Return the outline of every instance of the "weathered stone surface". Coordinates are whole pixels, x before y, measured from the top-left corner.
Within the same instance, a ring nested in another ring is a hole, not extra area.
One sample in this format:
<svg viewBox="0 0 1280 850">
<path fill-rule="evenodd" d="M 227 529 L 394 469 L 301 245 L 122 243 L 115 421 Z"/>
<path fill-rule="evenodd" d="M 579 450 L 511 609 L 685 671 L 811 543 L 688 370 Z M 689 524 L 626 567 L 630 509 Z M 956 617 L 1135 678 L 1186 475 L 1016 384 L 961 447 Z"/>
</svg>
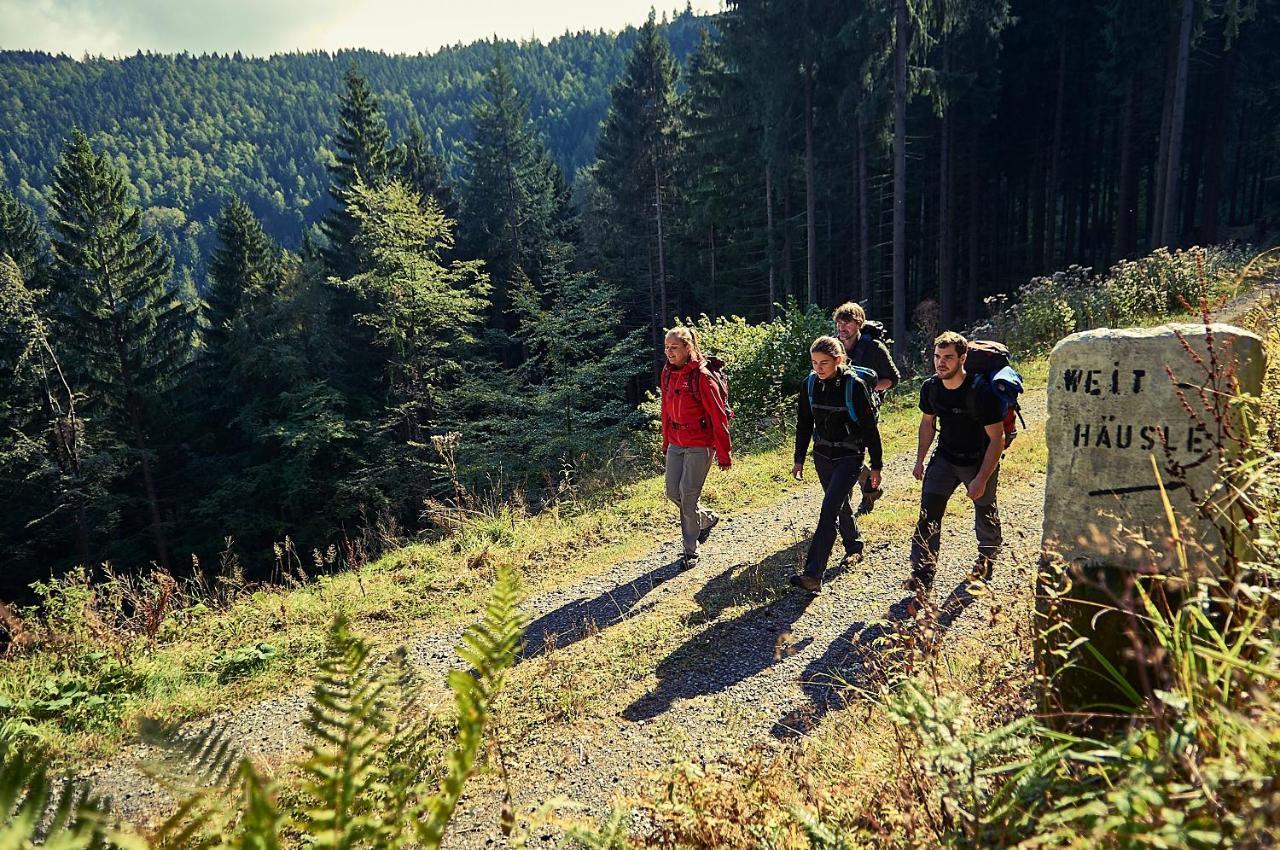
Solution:
<svg viewBox="0 0 1280 850">
<path fill-rule="evenodd" d="M 1152 461 L 1153 457 L 1177 516 L 1190 561 L 1218 558 L 1221 542 L 1210 521 L 1203 518 L 1195 505 L 1211 495 L 1218 480 L 1218 464 L 1236 445 L 1224 432 L 1213 409 L 1230 410 L 1226 402 L 1232 390 L 1258 394 L 1266 367 L 1263 343 L 1256 335 L 1227 324 L 1199 325 L 1168 325 L 1147 329 L 1101 329 L 1074 334 L 1057 343 L 1050 356 L 1046 441 L 1049 455 L 1045 497 L 1044 552 L 1073 564 L 1177 571 L 1169 525 Z M 1158 555 L 1155 559 L 1137 542 L 1146 539 Z"/>
</svg>

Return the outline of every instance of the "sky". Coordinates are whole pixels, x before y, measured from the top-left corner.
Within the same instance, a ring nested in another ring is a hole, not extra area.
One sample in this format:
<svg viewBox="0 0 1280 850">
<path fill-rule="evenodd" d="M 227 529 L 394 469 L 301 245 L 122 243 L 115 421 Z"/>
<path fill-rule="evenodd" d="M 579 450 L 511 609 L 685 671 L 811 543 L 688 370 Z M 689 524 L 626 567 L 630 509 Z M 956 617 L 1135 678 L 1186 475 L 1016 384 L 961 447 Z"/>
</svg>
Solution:
<svg viewBox="0 0 1280 850">
<path fill-rule="evenodd" d="M 240 52 L 257 55 L 303 50 L 361 47 L 393 53 L 433 52 L 441 46 L 490 38 L 549 40 L 568 31 L 616 29 L 644 22 L 651 6 L 669 14 L 684 8 L 685 0 L 401 0 L 0 0 L 0 49 L 42 50 L 79 57 L 86 53 L 109 56 L 130 55 L 139 50 L 164 53 Z M 718 12 L 722 0 L 690 0 L 695 13 Z"/>
</svg>

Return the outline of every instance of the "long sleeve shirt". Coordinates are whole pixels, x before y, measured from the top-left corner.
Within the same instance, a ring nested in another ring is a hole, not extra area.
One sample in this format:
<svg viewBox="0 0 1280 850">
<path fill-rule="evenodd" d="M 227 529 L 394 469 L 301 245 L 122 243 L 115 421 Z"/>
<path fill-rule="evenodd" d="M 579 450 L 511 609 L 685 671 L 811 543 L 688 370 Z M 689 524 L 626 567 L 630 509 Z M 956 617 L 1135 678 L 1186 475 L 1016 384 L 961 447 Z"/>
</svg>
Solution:
<svg viewBox="0 0 1280 850">
<path fill-rule="evenodd" d="M 797 424 L 794 463 L 804 462 L 811 439 L 815 444 L 814 450 L 833 460 L 846 457 L 861 456 L 864 450 L 869 454 L 871 469 L 882 469 L 882 441 L 872 406 L 866 390 L 860 383 L 854 386 L 853 401 L 857 422 L 852 421 L 847 411 L 845 397 L 845 381 L 858 381 L 849 372 L 841 370 L 828 380 L 815 379 L 813 408 L 811 410 L 807 388 L 802 386 L 797 405 Z"/>
</svg>

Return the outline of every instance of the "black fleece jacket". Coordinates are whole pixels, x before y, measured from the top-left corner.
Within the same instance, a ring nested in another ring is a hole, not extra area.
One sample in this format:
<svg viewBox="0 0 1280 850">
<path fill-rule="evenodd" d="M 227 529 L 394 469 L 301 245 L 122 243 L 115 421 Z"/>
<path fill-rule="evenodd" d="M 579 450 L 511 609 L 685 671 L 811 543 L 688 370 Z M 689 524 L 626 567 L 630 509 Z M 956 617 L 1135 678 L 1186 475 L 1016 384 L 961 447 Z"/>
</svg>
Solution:
<svg viewBox="0 0 1280 850">
<path fill-rule="evenodd" d="M 841 370 L 828 380 L 815 379 L 814 406 L 820 409 L 816 418 L 810 407 L 807 389 L 803 385 L 798 397 L 796 440 L 794 463 L 802 463 L 815 432 L 832 445 L 815 444 L 814 451 L 834 460 L 852 456 L 860 456 L 865 449 L 869 454 L 870 468 L 877 470 L 882 469 L 882 444 L 879 429 L 867 393 L 858 386 L 854 387 L 853 404 L 859 420 L 856 424 L 852 422 L 845 408 L 845 381 L 856 380 L 848 371 Z M 839 408 L 830 411 L 822 408 Z"/>
</svg>

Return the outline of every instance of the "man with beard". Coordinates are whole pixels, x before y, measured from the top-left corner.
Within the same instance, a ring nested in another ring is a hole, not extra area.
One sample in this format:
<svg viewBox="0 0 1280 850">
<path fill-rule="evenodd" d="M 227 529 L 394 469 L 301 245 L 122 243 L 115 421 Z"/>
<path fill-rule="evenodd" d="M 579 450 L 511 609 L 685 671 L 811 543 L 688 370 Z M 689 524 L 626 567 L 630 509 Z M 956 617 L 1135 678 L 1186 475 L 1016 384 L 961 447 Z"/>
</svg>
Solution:
<svg viewBox="0 0 1280 850">
<path fill-rule="evenodd" d="M 868 324 L 864 308 L 855 302 L 845 302 L 832 313 L 837 335 L 846 350 L 848 365 L 872 369 L 878 377 L 875 389 L 881 396 L 900 381 L 900 374 L 886 346 L 877 335 L 870 332 L 872 328 L 879 329 L 879 325 L 872 323 Z M 873 486 L 869 468 L 863 467 L 859 479 L 862 495 L 856 514 L 863 515 L 871 511 L 875 503 L 883 494 L 881 487 Z"/>
<path fill-rule="evenodd" d="M 985 381 L 975 385 L 975 376 L 965 371 L 968 343 L 964 336 L 948 330 L 934 340 L 935 375 L 923 382 L 919 407 L 922 411 L 914 476 L 923 482 L 920 513 L 911 548 L 912 575 L 907 587 L 914 591 L 927 590 L 934 580 L 943 518 L 948 501 L 957 486 L 963 484 L 975 507 L 975 528 L 979 554 L 971 575 L 974 579 L 989 580 L 993 561 L 1003 541 L 996 501 L 999 462 L 1004 448 L 1003 409 L 1000 400 Z M 940 429 L 939 445 L 926 466 L 925 459 Z"/>
</svg>

